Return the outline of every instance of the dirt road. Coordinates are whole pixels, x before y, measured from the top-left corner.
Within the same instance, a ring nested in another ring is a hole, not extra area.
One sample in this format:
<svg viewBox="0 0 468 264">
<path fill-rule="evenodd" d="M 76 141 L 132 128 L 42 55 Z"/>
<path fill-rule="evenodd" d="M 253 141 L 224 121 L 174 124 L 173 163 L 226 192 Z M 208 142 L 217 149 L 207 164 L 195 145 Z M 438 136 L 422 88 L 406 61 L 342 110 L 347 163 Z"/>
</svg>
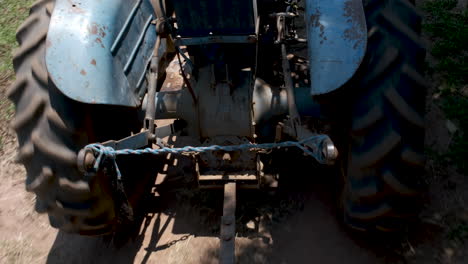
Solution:
<svg viewBox="0 0 468 264">
<path fill-rule="evenodd" d="M 463 243 L 468 235 L 468 180 L 451 166 L 440 165 L 435 157 L 428 157 L 426 178 L 429 184 L 428 202 L 420 217 L 420 222 L 405 234 L 394 241 L 390 238 L 363 238 L 358 234 L 349 233 L 340 224 L 335 213 L 333 181 L 327 172 L 320 172 L 310 175 L 299 169 L 290 172 L 290 177 L 303 177 L 299 184 L 292 184 L 275 196 L 269 193 L 254 194 L 246 192 L 239 193 L 236 249 L 239 263 L 438 263 L 468 263 L 468 243 Z M 7 78 L 0 79 L 0 263 L 217 263 L 218 238 L 222 193 L 209 194 L 193 190 L 189 191 L 181 187 L 183 183 L 175 176 L 173 182 L 146 199 L 145 205 L 148 209 L 131 240 L 116 248 L 109 238 L 84 237 L 63 233 L 51 228 L 46 215 L 40 215 L 34 212 L 34 195 L 26 192 L 24 186 L 25 170 L 14 162 L 16 151 L 16 139 L 8 128 L 10 111 L 5 96 Z M 432 97 L 435 91 L 433 86 L 428 93 L 428 112 L 426 124 L 427 132 L 426 139 L 427 145 L 441 152 L 446 151 L 453 136 L 447 128 L 447 121 Z M 467 1 L 458 1 L 465 5 Z"/>
<path fill-rule="evenodd" d="M 24 168 L 14 163 L 16 141 L 4 120 L 2 124 L 3 147 L 0 162 L 0 231 L 2 239 L 0 243 L 0 263 L 217 263 L 219 226 L 222 192 L 206 193 L 194 190 L 188 192 L 183 186 L 184 182 L 177 179 L 165 181 L 171 183 L 160 187 L 159 195 L 150 196 L 145 202 L 148 209 L 134 238 L 119 248 L 115 248 L 107 238 L 83 237 L 64 233 L 50 227 L 46 216 L 37 214 L 33 209 L 35 197 L 24 190 Z M 383 246 L 372 247 L 347 233 L 338 222 L 335 214 L 332 183 L 327 172 L 320 172 L 313 175 L 308 175 L 299 167 L 291 172 L 291 177 L 300 177 L 304 179 L 300 184 L 289 184 L 280 194 L 239 192 L 236 250 L 239 263 L 341 263 L 363 263 L 404 262 L 402 256 L 394 248 L 388 249 Z M 4 87 L 0 96 L 4 96 Z"/>
<path fill-rule="evenodd" d="M 456 208 L 468 200 L 467 194 L 468 186 L 466 179 L 456 172 L 450 173 L 450 181 L 459 186 L 447 190 L 445 179 L 433 185 L 431 202 L 422 214 L 422 221 L 403 238 L 393 243 L 383 238 L 370 240 L 360 239 L 359 235 L 347 233 L 337 221 L 333 196 L 333 184 L 326 172 L 309 175 L 299 169 L 291 172 L 291 177 L 303 177 L 301 184 L 288 186 L 280 195 L 239 193 L 239 203 L 236 246 L 239 263 L 466 263 L 468 246 L 449 238 L 452 226 L 446 226 L 442 218 L 446 212 L 466 210 L 466 207 Z M 217 263 L 218 237 L 222 193 L 187 192 L 177 181 L 164 188 L 161 195 L 150 197 L 146 202 L 149 209 L 133 239 L 117 249 L 105 238 L 90 238 L 62 233 L 50 227 L 46 216 L 33 212 L 34 196 L 24 190 L 24 168 L 14 163 L 16 142 L 4 121 L 1 125 L 3 141 L 0 163 L 0 233 L 2 238 L 0 242 L 0 263 Z M 437 119 L 427 121 L 432 126 L 443 126 L 444 122 Z M 428 177 L 433 177 L 434 167 L 429 160 Z"/>
<path fill-rule="evenodd" d="M 154 208 L 143 221 L 139 235 L 132 241 L 117 249 L 108 243 L 105 238 L 90 238 L 62 233 L 50 228 L 45 215 L 38 215 L 32 211 L 33 196 L 24 192 L 23 182 L 21 178 L 11 177 L 8 183 L 4 182 L 0 193 L 0 229 L 8 247 L 14 250 L 0 260 L 5 263 L 191 263 L 217 263 L 219 210 L 209 210 L 210 206 L 220 207 L 219 201 L 192 206 L 207 194 L 199 193 L 189 198 L 168 191 L 165 198 L 148 201 Z M 272 202 L 270 194 L 255 195 L 250 193 L 240 193 L 239 209 L 238 235 L 236 247 L 239 263 L 308 263 L 312 262 L 323 263 L 377 263 L 392 257 L 388 252 L 381 256 L 378 251 L 364 248 L 341 228 L 335 217 L 330 189 L 326 182 L 312 180 L 302 187 L 294 186 Z M 222 198 L 220 193 L 209 194 L 209 199 Z M 398 261 L 398 256 L 394 255 L 392 260 Z M 17 165 L 7 164 L 13 169 Z M 257 201 L 245 201 L 257 198 Z M 23 172 L 18 168 L 17 174 Z M 2 179 L 9 176 L 3 174 Z M 315 175 L 319 177 L 326 175 Z"/>
<path fill-rule="evenodd" d="M 148 210 L 134 238 L 119 248 L 115 248 L 108 238 L 83 237 L 59 232 L 49 226 L 46 216 L 33 213 L 34 196 L 24 191 L 23 168 L 13 163 L 15 141 L 11 141 L 5 145 L 1 163 L 0 216 L 0 230 L 2 235 L 0 263 L 217 263 L 218 237 L 222 193 L 188 192 L 182 188 L 183 181 L 176 179 L 168 186 L 162 186 L 160 192 L 161 196 L 151 196 L 145 201 Z M 358 236 L 346 232 L 338 222 L 334 210 L 332 181 L 327 176 L 327 171 L 310 176 L 299 169 L 291 172 L 291 177 L 305 177 L 300 185 L 291 184 L 278 194 L 241 192 L 238 196 L 239 200 L 236 247 L 239 263 L 430 263 L 426 260 L 440 260 L 441 250 L 431 251 L 430 243 L 438 236 L 430 238 L 428 247 L 426 242 L 411 245 L 408 239 L 395 243 L 379 240 L 360 240 Z M 425 239 L 428 230 L 436 230 L 430 226 L 425 226 L 423 231 Z"/>
</svg>

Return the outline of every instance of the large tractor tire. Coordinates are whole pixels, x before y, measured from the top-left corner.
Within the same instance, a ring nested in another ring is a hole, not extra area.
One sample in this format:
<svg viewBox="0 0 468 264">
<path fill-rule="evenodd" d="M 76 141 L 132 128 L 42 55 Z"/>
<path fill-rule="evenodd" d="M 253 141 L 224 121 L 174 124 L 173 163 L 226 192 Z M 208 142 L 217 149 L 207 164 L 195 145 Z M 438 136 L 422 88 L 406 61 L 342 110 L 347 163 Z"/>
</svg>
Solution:
<svg viewBox="0 0 468 264">
<path fill-rule="evenodd" d="M 397 231 L 405 227 L 409 219 L 417 214 L 421 198 L 422 189 L 421 177 L 424 173 L 424 134 L 425 84 L 421 69 L 425 54 L 425 48 L 420 36 L 421 19 L 412 2 L 405 0 L 364 0 L 368 31 L 368 42 L 367 53 L 358 74 L 353 91 L 351 107 L 351 132 L 347 164 L 344 174 L 344 183 L 341 201 L 345 223 L 355 229 L 374 232 L 383 231 Z"/>
<path fill-rule="evenodd" d="M 17 40 L 20 47 L 15 51 L 13 62 L 17 79 L 9 90 L 9 98 L 16 104 L 16 114 L 11 126 L 17 133 L 19 143 L 18 160 L 27 170 L 26 189 L 36 194 L 36 210 L 40 213 L 47 212 L 52 226 L 68 232 L 90 235 L 99 235 L 112 232 L 116 220 L 116 211 L 112 194 L 108 181 L 99 176 L 86 176 L 77 169 L 77 152 L 88 143 L 98 142 L 129 134 L 129 127 L 133 126 L 135 110 L 81 104 L 66 97 L 55 87 L 48 77 L 45 61 L 46 38 L 55 0 L 39 0 L 31 8 L 30 15 L 17 31 Z"/>
</svg>

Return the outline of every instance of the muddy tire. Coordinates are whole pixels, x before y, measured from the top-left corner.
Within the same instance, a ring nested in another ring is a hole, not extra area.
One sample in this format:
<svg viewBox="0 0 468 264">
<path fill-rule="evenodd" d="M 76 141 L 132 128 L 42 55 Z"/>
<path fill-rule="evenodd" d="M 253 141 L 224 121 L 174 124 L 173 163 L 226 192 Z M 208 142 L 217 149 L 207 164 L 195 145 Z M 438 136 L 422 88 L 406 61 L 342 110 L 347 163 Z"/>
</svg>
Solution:
<svg viewBox="0 0 468 264">
<path fill-rule="evenodd" d="M 137 120 L 131 118 L 134 110 L 85 105 L 65 97 L 50 81 L 45 63 L 45 51 L 48 28 L 55 0 L 39 0 L 31 8 L 30 15 L 17 31 L 17 40 L 20 46 L 15 52 L 13 62 L 17 79 L 8 92 L 8 96 L 16 104 L 16 114 L 11 126 L 17 133 L 19 144 L 18 161 L 24 165 L 27 172 L 26 189 L 37 194 L 36 209 L 39 213 L 48 213 L 51 225 L 64 231 L 89 235 L 99 235 L 111 232 L 114 226 L 115 218 L 114 203 L 106 181 L 98 176 L 86 176 L 79 172 L 76 166 L 77 151 L 90 142 L 101 142 L 112 137 L 127 134 L 132 122 L 123 120 Z M 116 115 L 119 121 L 113 120 Z"/>
<path fill-rule="evenodd" d="M 364 1 L 368 31 L 368 42 L 367 53 L 358 74 L 358 79 L 352 104 L 351 133 L 349 148 L 349 155 L 345 176 L 343 192 L 341 197 L 345 223 L 353 229 L 371 231 L 394 231 L 401 230 L 411 218 L 417 214 L 421 195 L 421 180 L 424 173 L 424 134 L 425 82 L 420 70 L 424 59 L 425 49 L 420 37 L 421 18 L 411 2 L 404 0 L 372 0 Z"/>
</svg>

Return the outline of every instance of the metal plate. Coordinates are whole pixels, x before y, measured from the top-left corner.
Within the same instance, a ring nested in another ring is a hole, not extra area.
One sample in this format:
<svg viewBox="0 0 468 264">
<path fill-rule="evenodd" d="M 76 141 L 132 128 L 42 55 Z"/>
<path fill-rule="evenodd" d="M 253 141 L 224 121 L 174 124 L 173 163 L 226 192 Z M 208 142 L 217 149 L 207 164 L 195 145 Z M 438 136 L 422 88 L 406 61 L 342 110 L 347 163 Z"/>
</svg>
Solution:
<svg viewBox="0 0 468 264">
<path fill-rule="evenodd" d="M 59 90 L 72 99 L 86 103 L 130 106 L 134 107 L 140 105 L 139 91 L 146 88 L 144 82 L 148 62 L 151 56 L 156 38 L 156 32 L 151 23 L 155 16 L 151 5 L 148 0 L 80 0 L 57 0 L 52 16 L 47 39 L 46 62 L 50 77 Z M 166 49 L 163 44 L 161 49 Z"/>
<path fill-rule="evenodd" d="M 221 221 L 220 247 L 220 251 L 219 264 L 235 264 L 235 239 L 236 231 L 235 233 L 236 221 L 235 215 L 236 207 L 236 182 L 227 182 L 224 187 L 223 215 Z"/>
<path fill-rule="evenodd" d="M 229 1 L 221 0 L 178 0 L 173 2 L 177 18 L 178 34 L 183 37 L 203 37 L 211 35 L 250 35 L 255 34 L 256 1 L 248 0 L 233 0 Z"/>
<path fill-rule="evenodd" d="M 359 67 L 365 54 L 367 42 L 367 30 L 365 16 L 361 0 L 306 0 L 306 22 L 308 34 L 308 43 L 310 63 L 311 79 L 311 94 L 315 95 L 327 93 L 339 88 L 349 80 L 355 73 Z"/>
</svg>

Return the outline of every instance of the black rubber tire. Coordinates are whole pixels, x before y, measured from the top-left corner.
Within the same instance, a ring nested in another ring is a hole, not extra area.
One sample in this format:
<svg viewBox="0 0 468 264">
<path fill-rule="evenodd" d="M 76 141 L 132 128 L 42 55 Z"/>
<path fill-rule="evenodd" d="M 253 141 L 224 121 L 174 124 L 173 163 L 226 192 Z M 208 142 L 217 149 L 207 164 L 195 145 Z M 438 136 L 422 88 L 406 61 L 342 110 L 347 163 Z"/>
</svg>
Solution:
<svg viewBox="0 0 468 264">
<path fill-rule="evenodd" d="M 406 0 L 364 0 L 368 31 L 368 42 L 367 53 L 357 76 L 358 82 L 353 91 L 351 128 L 348 160 L 341 200 L 344 216 L 344 223 L 357 230 L 391 232 L 400 230 L 417 214 L 423 188 L 422 179 L 424 172 L 424 119 L 426 86 L 421 70 L 425 54 L 425 47 L 420 37 L 421 18 L 413 4 Z"/>
<path fill-rule="evenodd" d="M 18 160 L 27 170 L 26 189 L 37 194 L 36 209 L 39 213 L 48 213 L 51 225 L 64 231 L 86 235 L 99 235 L 112 232 L 115 220 L 114 202 L 106 180 L 99 176 L 85 176 L 78 171 L 76 164 L 77 153 L 82 147 L 91 142 L 99 142 L 122 135 L 128 135 L 130 126 L 132 128 L 134 110 L 81 104 L 66 97 L 57 89 L 49 79 L 45 63 L 46 38 L 55 0 L 39 0 L 34 3 L 30 11 L 30 15 L 17 31 L 17 40 L 20 46 L 15 52 L 13 62 L 17 79 L 8 91 L 8 96 L 16 104 L 16 115 L 11 125 L 17 133 L 19 143 Z"/>
</svg>

